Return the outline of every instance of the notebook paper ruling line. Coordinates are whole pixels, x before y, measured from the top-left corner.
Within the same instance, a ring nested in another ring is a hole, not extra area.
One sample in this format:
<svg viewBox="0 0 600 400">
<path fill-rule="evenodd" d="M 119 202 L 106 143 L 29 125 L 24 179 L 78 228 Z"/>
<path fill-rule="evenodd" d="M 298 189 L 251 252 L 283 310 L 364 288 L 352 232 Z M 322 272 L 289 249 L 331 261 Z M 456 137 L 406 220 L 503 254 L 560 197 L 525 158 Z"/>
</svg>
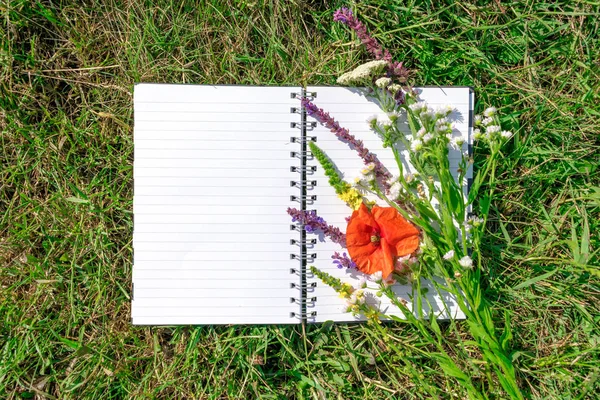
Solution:
<svg viewBox="0 0 600 400">
<path fill-rule="evenodd" d="M 289 111 L 299 103 L 290 96 L 290 92 L 299 92 L 301 88 L 279 87 L 215 86 L 151 84 L 137 84 L 134 91 L 134 255 L 132 317 L 134 324 L 149 325 L 194 324 L 295 324 L 302 310 L 300 304 L 290 300 L 298 297 L 300 280 L 291 270 L 298 268 L 298 260 L 290 259 L 290 240 L 298 240 L 299 232 L 290 230 L 290 220 L 285 210 L 290 204 L 290 196 L 298 192 L 289 183 L 299 175 L 291 170 L 290 152 L 299 150 L 299 145 L 290 141 L 299 131 L 290 127 L 290 122 L 300 122 L 300 115 Z"/>
<path fill-rule="evenodd" d="M 325 128 L 315 125 L 301 108 L 299 98 L 305 89 L 298 87 L 270 87 L 137 84 L 134 91 L 134 251 L 132 314 L 133 323 L 140 325 L 223 324 L 285 324 L 331 320 L 341 322 L 355 321 L 354 316 L 340 311 L 345 302 L 331 289 L 305 271 L 311 264 L 356 286 L 357 274 L 336 269 L 330 255 L 341 249 L 337 244 L 318 240 L 314 245 L 306 242 L 317 237 L 292 224 L 286 208 L 314 209 L 329 223 L 344 230 L 351 211 L 336 195 L 320 167 L 307 150 L 306 142 L 316 136 L 317 143 L 331 158 L 348 180 L 363 165 L 357 155 Z M 380 108 L 353 89 L 330 87 L 309 87 L 305 91 L 318 93 L 314 103 L 330 112 L 390 168 L 396 160 L 368 128 L 365 119 L 372 114 L 381 114 Z M 456 107 L 455 133 L 470 139 L 469 113 L 473 100 L 468 88 L 422 88 L 421 97 L 432 105 L 449 103 Z M 451 299 L 446 299 L 451 316 L 440 311 L 440 317 L 464 318 Z M 386 312 L 400 316 L 400 312 L 385 299 L 373 299 Z M 411 287 L 396 285 L 393 290 L 410 304 Z M 460 152 L 450 156 L 450 165 L 458 167 Z M 441 307 L 441 298 L 430 297 L 434 307 Z"/>
</svg>

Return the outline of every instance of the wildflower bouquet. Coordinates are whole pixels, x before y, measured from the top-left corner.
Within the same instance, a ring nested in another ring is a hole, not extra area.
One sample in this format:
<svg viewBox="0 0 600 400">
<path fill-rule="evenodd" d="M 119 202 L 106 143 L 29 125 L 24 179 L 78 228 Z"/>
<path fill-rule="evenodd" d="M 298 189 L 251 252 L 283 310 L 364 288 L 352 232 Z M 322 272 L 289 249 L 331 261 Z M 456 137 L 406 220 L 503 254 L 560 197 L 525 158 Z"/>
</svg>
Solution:
<svg viewBox="0 0 600 400">
<path fill-rule="evenodd" d="M 357 285 L 351 285 L 312 265 L 311 271 L 346 300 L 345 311 L 366 319 L 376 326 L 384 319 L 414 324 L 436 349 L 428 354 L 439 364 L 446 374 L 458 380 L 473 397 L 484 397 L 471 380 L 469 372 L 461 368 L 446 350 L 446 338 L 437 321 L 438 316 L 451 317 L 450 306 L 445 303 L 443 311 L 435 313 L 425 293 L 424 284 L 436 291 L 441 299 L 452 299 L 464 315 L 475 343 L 507 394 L 516 398 L 521 398 L 507 345 L 511 336 L 508 318 L 503 334 L 498 334 L 489 308 L 482 295 L 481 278 L 484 272 L 480 256 L 480 242 L 490 202 L 480 203 L 480 217 L 468 215 L 483 183 L 493 181 L 496 161 L 502 146 L 511 136 L 510 132 L 501 129 L 497 109 L 490 107 L 474 119 L 473 138 L 491 154 L 475 178 L 467 194 L 464 183 L 473 161 L 465 150 L 465 138 L 453 134 L 454 108 L 452 104 L 434 109 L 420 99 L 418 91 L 409 85 L 409 73 L 402 63 L 393 61 L 390 53 L 368 34 L 364 25 L 346 7 L 335 12 L 333 19 L 353 29 L 374 59 L 337 78 L 341 85 L 358 87 L 365 95 L 379 104 L 387 119 L 373 117 L 366 121 L 373 133 L 381 138 L 383 146 L 392 150 L 396 165 L 387 167 L 358 140 L 310 97 L 303 98 L 302 103 L 308 114 L 357 152 L 365 165 L 358 177 L 349 183 L 338 171 L 334 161 L 314 142 L 309 143 L 311 153 L 320 164 L 336 193 L 349 207 L 345 234 L 339 227 L 331 226 L 315 213 L 290 208 L 287 213 L 309 233 L 320 233 L 347 250 L 334 253 L 332 263 L 360 277 Z M 413 307 L 397 295 L 392 285 L 395 281 L 412 285 Z M 400 316 L 387 314 L 376 302 L 367 301 L 373 293 L 375 297 L 386 298 L 402 312 Z M 448 156 L 450 151 L 459 152 L 458 168 L 452 169 Z M 390 170 L 400 171 L 394 176 Z"/>
</svg>

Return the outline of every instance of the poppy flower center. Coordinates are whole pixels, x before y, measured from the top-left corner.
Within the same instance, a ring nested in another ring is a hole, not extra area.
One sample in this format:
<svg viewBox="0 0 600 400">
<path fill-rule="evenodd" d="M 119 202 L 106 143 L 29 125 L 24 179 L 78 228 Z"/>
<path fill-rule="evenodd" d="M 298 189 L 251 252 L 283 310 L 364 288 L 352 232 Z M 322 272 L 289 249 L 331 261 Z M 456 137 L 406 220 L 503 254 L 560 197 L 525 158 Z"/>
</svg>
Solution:
<svg viewBox="0 0 600 400">
<path fill-rule="evenodd" d="M 371 235 L 370 239 L 371 243 L 375 244 L 379 244 L 381 238 L 379 232 L 375 232 Z"/>
</svg>

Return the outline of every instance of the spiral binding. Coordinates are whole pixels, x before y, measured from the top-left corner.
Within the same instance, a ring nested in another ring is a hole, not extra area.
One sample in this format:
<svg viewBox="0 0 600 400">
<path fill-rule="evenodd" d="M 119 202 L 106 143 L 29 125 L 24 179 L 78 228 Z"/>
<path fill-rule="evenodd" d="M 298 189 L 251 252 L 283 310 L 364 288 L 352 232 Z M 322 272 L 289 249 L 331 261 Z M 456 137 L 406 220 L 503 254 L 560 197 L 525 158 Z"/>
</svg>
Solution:
<svg viewBox="0 0 600 400">
<path fill-rule="evenodd" d="M 290 158 L 295 158 L 300 161 L 299 165 L 290 166 L 290 172 L 298 172 L 298 179 L 290 180 L 290 187 L 298 189 L 298 194 L 290 194 L 290 201 L 299 203 L 301 211 L 307 210 L 307 205 L 311 205 L 317 200 L 317 196 L 308 193 L 317 185 L 317 180 L 310 180 L 306 178 L 315 173 L 317 166 L 307 165 L 307 160 L 313 160 L 313 156 L 308 149 L 308 142 L 317 142 L 317 136 L 307 136 L 307 131 L 311 131 L 316 128 L 317 123 L 313 121 L 307 121 L 306 110 L 302 107 L 290 107 L 290 114 L 300 114 L 300 122 L 290 122 L 290 129 L 299 129 L 300 135 L 290 137 L 290 142 L 299 144 L 299 150 L 291 151 Z M 298 290 L 298 295 L 290 298 L 290 302 L 299 305 L 300 312 L 290 312 L 290 318 L 296 318 L 303 322 L 317 315 L 317 311 L 309 311 L 308 308 L 314 308 L 318 297 L 307 295 L 315 290 L 317 282 L 308 283 L 306 278 L 312 278 L 313 274 L 307 271 L 307 265 L 317 259 L 317 254 L 309 251 L 317 243 L 316 239 L 307 239 L 303 224 L 291 224 L 290 229 L 299 232 L 299 240 L 294 239 L 290 240 L 290 245 L 296 247 L 297 252 L 290 253 L 290 259 L 298 261 L 298 267 L 290 268 L 290 274 L 298 278 L 295 282 L 290 282 L 290 288 Z M 303 90 L 299 92 L 292 92 L 289 96 L 293 99 L 307 98 L 311 100 L 316 97 L 316 93 Z"/>
</svg>

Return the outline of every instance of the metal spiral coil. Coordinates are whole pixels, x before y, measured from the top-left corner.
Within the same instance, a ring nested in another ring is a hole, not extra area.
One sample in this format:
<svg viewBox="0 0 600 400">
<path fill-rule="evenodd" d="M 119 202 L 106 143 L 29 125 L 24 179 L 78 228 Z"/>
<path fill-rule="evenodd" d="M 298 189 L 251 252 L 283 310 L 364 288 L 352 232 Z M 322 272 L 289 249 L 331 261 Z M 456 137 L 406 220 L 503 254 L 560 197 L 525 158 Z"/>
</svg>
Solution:
<svg viewBox="0 0 600 400">
<path fill-rule="evenodd" d="M 307 121 L 307 114 L 303 106 L 298 107 L 290 107 L 290 114 L 299 114 L 299 121 L 290 122 L 290 129 L 298 129 L 299 134 L 290 135 L 290 143 L 299 144 L 299 149 L 290 152 L 290 158 L 299 160 L 299 164 L 290 166 L 290 172 L 297 173 L 298 179 L 290 180 L 290 187 L 298 189 L 298 193 L 290 195 L 290 201 L 298 203 L 300 210 L 306 211 L 308 206 L 313 204 L 317 200 L 317 196 L 308 194 L 317 184 L 317 180 L 310 180 L 306 178 L 317 171 L 317 166 L 307 164 L 307 161 L 315 159 L 309 149 L 308 142 L 317 142 L 317 137 L 307 135 L 307 131 L 313 131 L 318 123 L 314 121 Z M 309 293 L 314 291 L 317 286 L 317 282 L 307 282 L 307 278 L 314 278 L 313 272 L 307 270 L 307 265 L 317 259 L 317 254 L 309 252 L 317 243 L 317 239 L 307 239 L 307 233 L 302 223 L 290 224 L 290 230 L 298 232 L 299 239 L 290 239 L 290 245 L 295 247 L 295 251 L 290 253 L 290 260 L 298 260 L 298 266 L 289 269 L 290 275 L 294 275 L 295 279 L 290 284 L 290 289 L 298 289 L 298 294 L 290 298 L 290 303 L 299 305 L 299 311 L 290 313 L 290 317 L 299 319 L 304 322 L 308 319 L 316 316 L 318 312 L 307 310 L 315 307 L 317 296 L 308 296 Z M 316 93 L 308 93 L 304 89 L 300 92 L 292 92 L 289 98 L 301 100 L 306 98 L 310 100 L 316 98 Z"/>
</svg>

